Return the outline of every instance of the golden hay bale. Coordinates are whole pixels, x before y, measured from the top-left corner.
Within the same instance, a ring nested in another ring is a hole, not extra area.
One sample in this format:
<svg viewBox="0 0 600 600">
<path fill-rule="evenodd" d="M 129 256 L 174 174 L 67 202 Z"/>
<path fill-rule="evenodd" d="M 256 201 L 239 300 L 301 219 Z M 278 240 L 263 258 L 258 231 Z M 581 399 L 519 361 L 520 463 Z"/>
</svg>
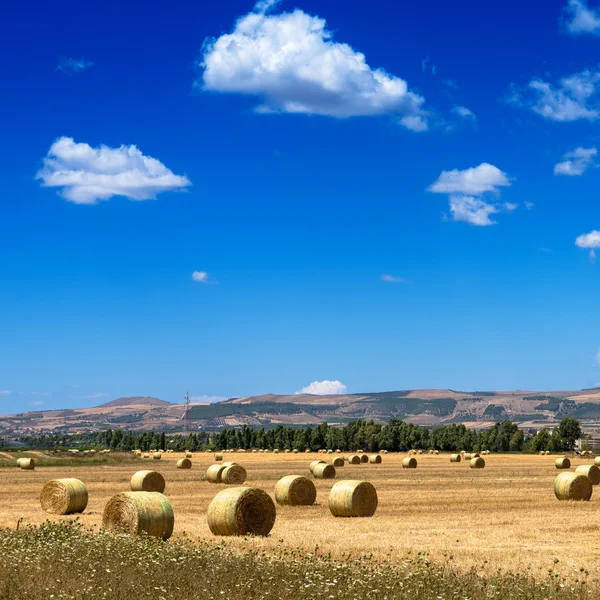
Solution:
<svg viewBox="0 0 600 600">
<path fill-rule="evenodd" d="M 369 462 L 369 458 L 367 454 L 362 454 L 361 453 L 360 458 L 361 463 L 367 463 Z"/>
<path fill-rule="evenodd" d="M 237 463 L 233 462 L 222 462 L 215 464 L 211 465 L 207 470 L 205 477 L 206 480 L 211 483 L 222 483 L 222 473 L 224 469 Z"/>
<path fill-rule="evenodd" d="M 306 450 L 305 448 L 305 453 L 310 453 L 311 451 L 311 450 L 307 448 Z"/>
<path fill-rule="evenodd" d="M 319 464 L 326 464 L 326 461 L 322 460 L 314 460 L 316 461 L 312 461 L 309 465 L 309 469 L 312 474 L 315 466 Z"/>
<path fill-rule="evenodd" d="M 336 449 L 335 452 L 339 454 L 340 452 L 341 454 L 341 449 Z"/>
<path fill-rule="evenodd" d="M 539 455 L 545 455 L 545 451 L 544 450 L 540 450 L 542 451 L 539 451 Z"/>
<path fill-rule="evenodd" d="M 162 454 L 163 453 L 157 452 L 156 451 L 153 455 L 153 459 L 156 460 L 161 460 Z"/>
<path fill-rule="evenodd" d="M 148 492 L 157 492 L 163 494 L 165 487 L 165 480 L 162 474 L 158 472 L 149 470 L 141 470 L 134 474 L 131 479 L 130 485 L 133 492 L 141 491 Z"/>
<path fill-rule="evenodd" d="M 35 468 L 35 460 L 31 458 L 20 458 L 18 459 L 17 460 L 17 465 L 20 469 L 25 470 L 34 470 Z"/>
<path fill-rule="evenodd" d="M 600 466 L 600 456 L 599 456 L 594 459 L 594 465 L 599 466 Z"/>
<path fill-rule="evenodd" d="M 191 469 L 192 467 L 192 461 L 188 458 L 184 458 L 177 461 L 176 465 L 178 469 Z"/>
<path fill-rule="evenodd" d="M 355 454 L 351 455 L 350 455 L 347 460 L 349 464 L 355 465 L 360 464 L 361 464 L 361 460 L 359 455 Z"/>
<path fill-rule="evenodd" d="M 222 461 L 223 459 L 223 454 L 221 453 L 215 453 L 215 461 Z"/>
<path fill-rule="evenodd" d="M 470 461 L 470 460 L 472 457 L 473 456 L 469 453 L 462 453 L 462 456 L 465 461 Z"/>
<path fill-rule="evenodd" d="M 191 459 L 192 457 L 193 459 L 193 453 L 188 451 L 186 451 L 185 454 L 185 458 Z"/>
<path fill-rule="evenodd" d="M 150 454 L 149 453 L 145 453 L 143 456 L 143 458 L 150 458 Z"/>
<path fill-rule="evenodd" d="M 334 479 L 336 474 L 335 468 L 333 465 L 325 463 L 318 463 L 313 469 L 312 473 L 314 478 L 323 479 Z"/>
<path fill-rule="evenodd" d="M 343 467 L 345 463 L 345 462 L 343 457 L 335 457 L 332 462 L 333 466 L 337 468 L 338 467 Z"/>
<path fill-rule="evenodd" d="M 285 453 L 290 453 L 291 452 L 290 449 L 285 449 Z"/>
<path fill-rule="evenodd" d="M 388 454 L 388 450 L 383 450 L 384 455 L 385 454 Z"/>
<path fill-rule="evenodd" d="M 302 505 L 311 505 L 315 503 L 317 493 L 314 483 L 305 477 L 298 475 L 290 475 L 284 477 L 278 481 L 275 487 L 275 498 L 277 503 L 281 505 L 299 506 Z"/>
<path fill-rule="evenodd" d="M 470 468 L 475 469 L 481 469 L 485 467 L 485 460 L 478 456 L 471 459 L 469 463 Z"/>
<path fill-rule="evenodd" d="M 588 477 L 580 473 L 574 472 L 563 472 L 558 475 L 555 480 L 554 487 L 555 496 L 560 500 L 588 500 L 591 498 L 593 489 L 592 484 Z"/>
<path fill-rule="evenodd" d="M 135 453 L 134 453 L 136 457 L 140 457 L 142 456 L 142 452 L 140 450 L 136 450 Z"/>
<path fill-rule="evenodd" d="M 123 532 L 136 535 L 143 533 L 166 540 L 172 535 L 174 524 L 174 515 L 172 507 L 169 501 L 165 496 L 158 492 L 135 491 L 120 493 L 110 499 L 105 507 L 103 515 L 103 528 L 115 532 Z"/>
<path fill-rule="evenodd" d="M 420 455 L 424 454 L 423 453 L 423 450 L 419 450 L 418 453 Z"/>
<path fill-rule="evenodd" d="M 276 454 L 280 452 L 278 448 L 276 448 L 272 451 Z"/>
<path fill-rule="evenodd" d="M 361 449 L 357 450 L 358 455 L 359 454 L 362 454 L 364 451 Z"/>
<path fill-rule="evenodd" d="M 327 452 L 329 454 L 333 454 L 333 450 L 332 449 L 328 449 Z"/>
<path fill-rule="evenodd" d="M 351 480 L 343 480 L 338 482 L 332 487 L 329 497 L 329 507 L 333 516 L 338 517 L 370 517 L 375 513 L 378 502 L 377 493 L 375 487 L 370 483 L 365 481 Z"/>
<path fill-rule="evenodd" d="M 406 469 L 413 469 L 417 468 L 417 459 L 413 457 L 407 457 L 403 459 L 402 463 L 402 467 Z"/>
<path fill-rule="evenodd" d="M 557 458 L 555 462 L 555 465 L 557 469 L 568 469 L 571 467 L 571 463 L 569 458 L 565 457 L 560 457 L 562 458 Z"/>
<path fill-rule="evenodd" d="M 600 484 L 600 468 L 595 465 L 581 465 L 575 468 L 575 472 L 583 475 L 587 476 L 590 481 L 592 485 L 596 485 Z"/>
<path fill-rule="evenodd" d="M 434 450 L 432 449 L 430 449 L 429 452 L 429 454 L 434 454 Z"/>
<path fill-rule="evenodd" d="M 298 449 L 294 448 L 293 451 L 294 454 L 297 454 L 298 453 Z"/>
<path fill-rule="evenodd" d="M 450 462 L 461 462 L 462 458 L 461 454 L 457 454 L 455 453 L 450 455 Z"/>
<path fill-rule="evenodd" d="M 476 452 L 475 453 L 471 453 L 471 459 L 480 457 L 480 454 Z"/>
<path fill-rule="evenodd" d="M 240 485 L 244 483 L 247 477 L 247 473 L 244 467 L 240 465 L 236 464 L 232 464 L 225 467 L 221 473 L 221 483 L 229 485 L 233 484 Z"/>
<path fill-rule="evenodd" d="M 252 452 L 254 453 L 258 453 L 258 450 L 257 449 L 253 449 Z"/>
<path fill-rule="evenodd" d="M 207 519 L 210 530 L 215 535 L 245 535 L 249 534 L 267 536 L 275 523 L 276 513 L 275 504 L 269 495 L 261 489 L 244 487 L 237 487 L 220 491 L 211 502 L 207 511 Z"/>
<path fill-rule="evenodd" d="M 435 455 L 439 455 L 440 453 L 440 451 L 439 450 L 435 450 L 434 453 Z"/>
<path fill-rule="evenodd" d="M 43 486 L 40 498 L 42 509 L 49 514 L 66 515 L 83 512 L 87 506 L 88 502 L 88 492 L 86 486 L 82 481 L 72 478 L 50 480 Z"/>
<path fill-rule="evenodd" d="M 369 463 L 374 464 L 380 464 L 382 463 L 382 459 L 381 455 L 377 454 L 372 454 L 374 455 L 370 455 L 368 459 Z"/>
</svg>

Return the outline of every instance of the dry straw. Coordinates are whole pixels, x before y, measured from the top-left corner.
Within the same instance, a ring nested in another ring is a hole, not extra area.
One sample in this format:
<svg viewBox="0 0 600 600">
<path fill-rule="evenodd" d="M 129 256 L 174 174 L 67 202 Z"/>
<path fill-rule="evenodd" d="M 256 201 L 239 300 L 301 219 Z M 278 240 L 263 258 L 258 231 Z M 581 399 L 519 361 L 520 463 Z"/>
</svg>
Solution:
<svg viewBox="0 0 600 600">
<path fill-rule="evenodd" d="M 105 507 L 103 515 L 103 527 L 108 530 L 118 532 L 123 532 L 136 535 L 143 533 L 166 540 L 172 535 L 174 524 L 174 515 L 172 507 L 168 499 L 160 493 L 156 492 L 135 491 L 119 493 L 108 501 Z"/>
<path fill-rule="evenodd" d="M 215 461 L 222 461 L 223 459 L 223 454 L 221 453 L 215 453 Z"/>
<path fill-rule="evenodd" d="M 588 500 L 591 498 L 593 489 L 592 484 L 587 476 L 581 474 L 576 472 L 563 472 L 558 475 L 555 480 L 554 487 L 555 496 L 560 500 Z"/>
<path fill-rule="evenodd" d="M 362 454 L 361 453 L 360 458 L 361 463 L 367 463 L 369 462 L 369 458 L 367 454 Z"/>
<path fill-rule="evenodd" d="M 361 464 L 361 460 L 359 455 L 355 454 L 348 456 L 348 463 L 354 465 Z"/>
<path fill-rule="evenodd" d="M 322 460 L 314 460 L 316 461 L 312 461 L 309 465 L 309 469 L 312 475 L 313 472 L 315 467 L 319 464 L 326 464 L 326 461 Z"/>
<path fill-rule="evenodd" d="M 261 489 L 244 487 L 237 487 L 223 490 L 217 494 L 208 507 L 207 519 L 210 530 L 215 535 L 256 535 L 267 536 L 275 523 L 276 513 L 275 504 L 269 495 Z"/>
<path fill-rule="evenodd" d="M 377 494 L 376 490 L 372 484 L 366 481 L 350 480 L 338 481 L 332 488 L 329 497 L 329 507 L 332 514 L 337 517 L 370 517 L 375 513 L 378 502 Z"/>
<path fill-rule="evenodd" d="M 191 459 L 192 457 L 193 459 L 193 453 L 188 451 L 186 451 L 185 454 L 185 458 Z"/>
<path fill-rule="evenodd" d="M 456 454 L 451 454 L 450 458 L 450 462 L 461 462 L 462 457 L 460 456 L 462 455 L 458 454 L 454 453 Z"/>
<path fill-rule="evenodd" d="M 21 458 L 17 459 L 17 465 L 20 469 L 25 470 L 34 470 L 35 468 L 35 463 L 34 459 L 30 458 Z"/>
<path fill-rule="evenodd" d="M 192 467 L 192 461 L 188 458 L 184 458 L 177 461 L 176 465 L 178 469 L 191 469 Z"/>
<path fill-rule="evenodd" d="M 555 465 L 557 469 L 568 469 L 571 467 L 571 463 L 568 457 L 560 457 L 562 458 L 557 458 L 555 462 Z"/>
<path fill-rule="evenodd" d="M 88 502 L 88 492 L 84 483 L 78 479 L 70 478 L 52 480 L 46 483 L 43 488 L 40 497 L 42 509 L 49 514 L 66 515 L 83 512 L 87 506 Z"/>
<path fill-rule="evenodd" d="M 153 455 L 153 459 L 156 460 L 161 460 L 162 454 L 163 453 L 157 452 L 156 451 Z"/>
<path fill-rule="evenodd" d="M 333 466 L 337 468 L 338 467 L 343 467 L 345 463 L 345 462 L 343 457 L 335 457 L 332 462 Z"/>
<path fill-rule="evenodd" d="M 374 454 L 369 456 L 369 463 L 374 464 L 380 464 L 382 463 L 382 459 L 381 455 L 377 454 Z"/>
<path fill-rule="evenodd" d="M 485 460 L 478 456 L 471 459 L 469 463 L 470 468 L 475 469 L 481 469 L 485 467 Z"/>
<path fill-rule="evenodd" d="M 312 473 L 315 478 L 320 479 L 334 479 L 336 474 L 335 468 L 333 465 L 325 463 L 318 463 L 313 469 Z"/>
<path fill-rule="evenodd" d="M 403 459 L 402 463 L 402 467 L 406 469 L 413 469 L 417 468 L 417 459 L 413 457 L 407 457 Z"/>
<path fill-rule="evenodd" d="M 163 494 L 165 487 L 165 480 L 161 473 L 149 470 L 142 470 L 137 472 L 132 476 L 130 485 L 133 492 L 141 491 L 148 492 L 157 492 Z"/>
<path fill-rule="evenodd" d="M 581 474 L 587 476 L 590 481 L 592 485 L 596 485 L 600 484 L 600 468 L 595 465 L 579 465 L 575 470 L 576 473 Z"/>
<path fill-rule="evenodd" d="M 221 473 L 221 483 L 229 485 L 233 484 L 236 485 L 241 485 L 246 481 L 247 475 L 245 468 L 240 465 L 236 464 L 232 464 L 226 466 Z"/>
<path fill-rule="evenodd" d="M 275 487 L 275 498 L 277 503 L 281 505 L 298 506 L 303 505 L 311 505 L 315 503 L 317 493 L 314 483 L 305 477 L 298 475 L 288 475 L 279 480 Z"/>
</svg>

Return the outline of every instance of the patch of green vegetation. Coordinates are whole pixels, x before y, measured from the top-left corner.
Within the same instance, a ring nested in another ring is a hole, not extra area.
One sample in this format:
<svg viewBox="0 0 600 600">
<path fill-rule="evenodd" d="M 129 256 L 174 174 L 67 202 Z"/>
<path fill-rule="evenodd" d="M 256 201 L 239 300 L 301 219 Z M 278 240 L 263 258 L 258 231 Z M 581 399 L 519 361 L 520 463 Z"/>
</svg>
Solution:
<svg viewBox="0 0 600 600">
<path fill-rule="evenodd" d="M 203 406 L 193 406 L 189 412 L 189 418 L 193 420 L 205 420 L 223 418 L 227 416 L 236 415 L 252 416 L 258 413 L 262 414 L 285 415 L 299 414 L 305 412 L 312 415 L 334 411 L 338 409 L 338 405 L 315 405 L 288 403 L 259 402 L 260 403 L 240 404 L 227 404 L 219 403 Z"/>
<path fill-rule="evenodd" d="M 428 400 L 417 398 L 394 398 L 386 396 L 378 396 L 373 398 L 373 402 L 372 409 L 376 409 L 379 412 L 390 415 L 397 418 L 403 418 L 410 415 L 422 414 L 426 413 L 442 417 L 451 415 L 454 411 L 457 403 L 453 398 L 443 398 Z"/>
<path fill-rule="evenodd" d="M 505 413 L 504 407 L 500 405 L 489 404 L 484 411 L 484 416 L 489 416 L 494 418 L 499 417 Z"/>
<path fill-rule="evenodd" d="M 84 467 L 133 463 L 141 461 L 128 453 L 94 454 L 83 454 L 83 453 L 71 455 L 67 454 L 47 455 L 42 456 L 28 452 L 11 452 L 11 455 L 15 457 L 11 460 L 0 458 L 0 468 L 16 468 L 16 460 L 19 458 L 33 458 L 35 462 L 36 467 Z"/>
<path fill-rule="evenodd" d="M 540 411 L 547 411 L 556 412 L 560 409 L 561 401 L 558 399 L 538 404 L 534 409 Z"/>
<path fill-rule="evenodd" d="M 600 404 L 587 402 L 583 403 L 577 404 L 573 411 L 569 411 L 569 415 L 579 420 L 600 420 Z"/>
<path fill-rule="evenodd" d="M 72 522 L 0 531 L 0 599 L 15 600 L 34 599 L 119 600 L 130 598 L 194 600 L 260 600 L 271 598 L 282 600 L 318 600 L 385 599 L 412 600 L 509 598 L 515 600 L 585 600 L 595 598 L 596 589 L 588 584 L 588 574 L 583 568 L 569 576 L 557 573 L 556 561 L 550 562 L 547 574 L 537 580 L 531 574 L 483 570 L 478 567 L 465 572 L 458 571 L 450 554 L 444 562 L 434 561 L 424 552 L 397 557 L 393 560 L 377 560 L 369 556 L 347 556 L 338 561 L 315 550 L 281 547 L 270 554 L 258 551 L 250 537 L 240 550 L 229 548 L 226 540 L 194 543 L 186 539 L 164 543 L 152 538 L 89 532 Z"/>
</svg>

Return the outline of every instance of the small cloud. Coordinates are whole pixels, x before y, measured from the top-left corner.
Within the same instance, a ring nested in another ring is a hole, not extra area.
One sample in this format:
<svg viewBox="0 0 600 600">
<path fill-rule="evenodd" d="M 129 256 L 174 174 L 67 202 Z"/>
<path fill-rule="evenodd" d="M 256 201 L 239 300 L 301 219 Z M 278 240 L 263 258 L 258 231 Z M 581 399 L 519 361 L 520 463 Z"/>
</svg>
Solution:
<svg viewBox="0 0 600 600">
<path fill-rule="evenodd" d="M 34 401 L 29 404 L 29 406 L 36 407 L 43 406 L 44 404 L 44 402 L 42 401 Z"/>
<path fill-rule="evenodd" d="M 86 61 L 85 59 L 62 58 L 59 63 L 56 69 L 58 71 L 60 71 L 68 75 L 78 74 L 84 71 L 94 65 L 94 63 L 90 61 Z"/>
<path fill-rule="evenodd" d="M 533 206 L 534 208 L 534 203 L 529 201 L 525 201 L 524 203 L 525 207 L 528 211 L 532 210 Z"/>
<path fill-rule="evenodd" d="M 219 283 L 212 279 L 208 272 L 204 271 L 194 271 L 192 274 L 192 280 L 199 283 L 208 284 Z"/>
<path fill-rule="evenodd" d="M 82 398 L 87 399 L 97 399 L 107 397 L 110 395 L 107 393 L 93 393 L 86 395 L 82 396 Z"/>
<path fill-rule="evenodd" d="M 61 196 L 68 201 L 78 204 L 96 204 L 100 201 L 109 199 L 115 196 L 122 196 L 137 201 L 154 199 L 160 192 L 181 190 L 191 185 L 187 177 L 175 175 L 157 159 L 142 154 L 134 145 L 112 148 L 102 145 L 96 149 L 85 143 L 75 143 L 73 139 L 68 137 L 61 137 L 53 143 L 43 161 L 43 167 L 36 175 L 36 179 L 40 179 L 43 187 L 57 187 Z"/>
<path fill-rule="evenodd" d="M 388 274 L 382 274 L 380 277 L 381 281 L 393 283 L 411 283 L 410 281 L 404 278 L 395 276 Z"/>
<path fill-rule="evenodd" d="M 315 381 L 295 393 L 298 394 L 328 395 L 343 394 L 347 392 L 347 387 L 338 380 L 330 381 L 332 380 L 324 380 L 322 381 Z"/>
<path fill-rule="evenodd" d="M 578 176 L 583 174 L 588 168 L 594 164 L 594 159 L 597 153 L 596 147 L 588 148 L 579 147 L 574 150 L 563 155 L 563 162 L 557 163 L 554 167 L 554 175 Z"/>
<path fill-rule="evenodd" d="M 471 110 L 464 106 L 456 105 L 452 109 L 453 113 L 463 118 L 472 120 L 472 121 L 476 120 L 476 116 Z"/>
<path fill-rule="evenodd" d="M 577 237 L 575 241 L 575 245 L 581 248 L 590 250 L 589 255 L 589 259 L 591 263 L 594 263 L 596 259 L 595 249 L 600 247 L 600 231 L 594 230 L 586 234 L 582 234 Z"/>
<path fill-rule="evenodd" d="M 190 401 L 194 402 L 203 403 L 215 403 L 224 401 L 228 399 L 227 397 L 220 396 L 202 395 L 192 396 L 194 395 L 190 396 Z"/>
<path fill-rule="evenodd" d="M 428 130 L 428 124 L 427 120 L 420 116 L 416 116 L 405 116 L 401 118 L 399 122 L 403 126 L 407 129 L 414 132 L 422 132 Z"/>
<path fill-rule="evenodd" d="M 573 35 L 589 34 L 596 35 L 600 35 L 600 16 L 597 10 L 591 9 L 587 4 L 586 0 L 569 0 L 567 5 L 564 10 L 565 14 L 563 22 L 567 32 Z"/>
<path fill-rule="evenodd" d="M 11 394 L 11 390 L 0 390 L 0 396 L 6 396 Z"/>
</svg>

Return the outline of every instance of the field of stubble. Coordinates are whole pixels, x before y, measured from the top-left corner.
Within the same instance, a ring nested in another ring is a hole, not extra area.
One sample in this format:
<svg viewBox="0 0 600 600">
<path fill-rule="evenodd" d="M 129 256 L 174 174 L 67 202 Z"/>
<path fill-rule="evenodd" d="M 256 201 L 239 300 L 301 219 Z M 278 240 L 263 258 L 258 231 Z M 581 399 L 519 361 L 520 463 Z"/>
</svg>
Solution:
<svg viewBox="0 0 600 600">
<path fill-rule="evenodd" d="M 362 519 L 336 519 L 328 512 L 327 497 L 334 480 L 316 480 L 317 504 L 311 507 L 277 507 L 277 520 L 269 538 L 248 540 L 229 538 L 226 542 L 230 548 L 254 546 L 258 550 L 267 550 L 284 545 L 311 551 L 316 547 L 336 558 L 348 554 L 402 559 L 409 552 L 427 551 L 432 558 L 442 560 L 449 555 L 455 556 L 453 562 L 466 570 L 473 567 L 487 571 L 499 569 L 538 574 L 552 567 L 556 558 L 564 570 L 586 568 L 594 578 L 600 576 L 600 548 L 597 542 L 600 510 L 600 490 L 587 502 L 559 502 L 553 495 L 553 481 L 557 474 L 553 456 L 486 456 L 486 469 L 472 471 L 466 463 L 450 463 L 448 454 L 418 456 L 418 469 L 403 470 L 400 463 L 405 454 L 387 454 L 380 465 L 345 466 L 337 469 L 337 479 L 364 479 L 373 483 L 378 491 L 379 507 L 374 517 Z M 202 481 L 206 468 L 213 462 L 213 454 L 195 453 L 192 470 L 178 470 L 175 464 L 182 454 L 165 454 L 161 461 L 142 459 L 126 464 L 85 466 L 42 467 L 30 472 L 11 468 L 0 469 L 0 527 L 15 528 L 19 519 L 24 524 L 38 524 L 48 519 L 57 521 L 69 518 L 48 516 L 41 510 L 38 497 L 44 482 L 52 478 L 77 477 L 87 484 L 90 496 L 88 508 L 79 518 L 85 527 L 100 527 L 104 505 L 114 493 L 127 490 L 131 475 L 138 469 L 149 468 L 160 471 L 168 482 L 165 492 L 172 504 L 175 514 L 175 537 L 185 535 L 214 541 L 206 522 L 207 506 L 216 493 L 225 487 Z M 248 470 L 247 485 L 263 488 L 272 495 L 277 479 L 288 474 L 309 475 L 308 462 L 324 456 L 315 454 L 247 454 L 226 454 L 226 459 L 235 460 Z M 590 461 L 574 458 L 572 468 Z"/>
</svg>

